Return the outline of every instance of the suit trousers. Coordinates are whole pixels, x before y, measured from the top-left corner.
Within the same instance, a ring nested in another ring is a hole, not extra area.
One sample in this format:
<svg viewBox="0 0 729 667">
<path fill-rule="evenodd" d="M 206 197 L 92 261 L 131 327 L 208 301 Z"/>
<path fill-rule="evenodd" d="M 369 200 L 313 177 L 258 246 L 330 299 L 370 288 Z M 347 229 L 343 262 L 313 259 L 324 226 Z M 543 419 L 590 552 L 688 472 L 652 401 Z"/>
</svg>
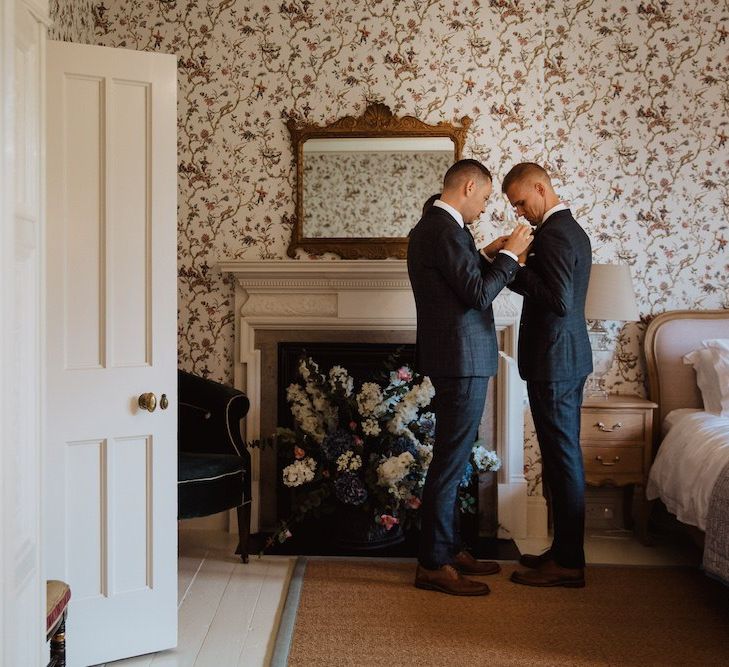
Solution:
<svg viewBox="0 0 729 667">
<path fill-rule="evenodd" d="M 569 568 L 584 568 L 585 479 L 582 453 L 580 447 L 580 412 L 586 376 L 579 379 L 554 382 L 527 381 L 528 395 L 542 457 L 543 479 L 550 491 L 553 526 L 552 556 L 559 566 Z"/>
<path fill-rule="evenodd" d="M 421 518 L 421 529 L 418 560 L 424 568 L 435 569 L 452 562 L 453 556 L 461 550 L 459 520 L 457 504 L 459 483 L 462 478 L 477 435 L 484 408 L 489 377 L 431 377 L 435 390 L 434 409 L 436 420 L 433 458 L 428 469 L 420 510 Z"/>
</svg>

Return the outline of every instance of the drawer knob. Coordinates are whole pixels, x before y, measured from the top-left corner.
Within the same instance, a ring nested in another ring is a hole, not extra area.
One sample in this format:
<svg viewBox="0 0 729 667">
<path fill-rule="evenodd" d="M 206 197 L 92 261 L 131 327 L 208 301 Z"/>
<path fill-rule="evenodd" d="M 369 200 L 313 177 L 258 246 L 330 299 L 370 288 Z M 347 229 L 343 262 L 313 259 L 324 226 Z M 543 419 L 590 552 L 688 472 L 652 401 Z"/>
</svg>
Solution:
<svg viewBox="0 0 729 667">
<path fill-rule="evenodd" d="M 615 456 L 612 462 L 608 462 L 603 459 L 602 456 L 598 455 L 594 458 L 603 466 L 613 466 L 617 464 L 620 460 L 620 456 Z"/>
<path fill-rule="evenodd" d="M 602 422 L 600 421 L 593 425 L 603 432 L 613 432 L 618 430 L 623 427 L 623 424 L 620 422 L 615 423 L 610 429 Z"/>
</svg>

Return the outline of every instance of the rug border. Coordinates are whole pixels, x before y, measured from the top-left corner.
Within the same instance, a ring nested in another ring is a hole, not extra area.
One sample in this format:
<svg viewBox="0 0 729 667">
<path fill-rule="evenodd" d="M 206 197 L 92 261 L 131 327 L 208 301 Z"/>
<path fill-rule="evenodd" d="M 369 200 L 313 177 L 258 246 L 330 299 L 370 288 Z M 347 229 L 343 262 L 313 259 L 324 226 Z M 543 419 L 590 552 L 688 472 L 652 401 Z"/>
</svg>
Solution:
<svg viewBox="0 0 729 667">
<path fill-rule="evenodd" d="M 298 556 L 296 562 L 293 573 L 290 580 L 287 594 L 280 620 L 271 660 L 270 667 L 287 667 L 288 661 L 302 589 L 304 576 L 309 557 L 305 556 Z"/>
</svg>

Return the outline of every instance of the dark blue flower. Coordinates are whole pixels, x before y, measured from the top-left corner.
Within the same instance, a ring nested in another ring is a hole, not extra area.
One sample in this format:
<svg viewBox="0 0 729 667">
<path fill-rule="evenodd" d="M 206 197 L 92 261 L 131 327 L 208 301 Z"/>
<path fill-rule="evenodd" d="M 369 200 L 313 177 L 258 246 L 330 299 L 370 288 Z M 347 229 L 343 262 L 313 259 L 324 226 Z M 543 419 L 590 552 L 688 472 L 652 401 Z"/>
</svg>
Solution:
<svg viewBox="0 0 729 667">
<path fill-rule="evenodd" d="M 422 416 L 418 422 L 418 426 L 421 433 L 425 436 L 433 437 L 435 433 L 435 419 L 430 417 Z"/>
<path fill-rule="evenodd" d="M 339 430 L 326 436 L 323 441 L 321 446 L 323 454 L 327 461 L 334 462 L 344 453 L 349 450 L 353 450 L 355 445 L 355 440 L 352 434 L 343 430 Z"/>
<path fill-rule="evenodd" d="M 474 474 L 474 469 L 469 461 L 464 470 L 463 476 L 459 483 L 460 487 L 464 488 L 469 486 L 471 482 L 472 478 Z"/>
<path fill-rule="evenodd" d="M 408 452 L 412 454 L 415 459 L 417 456 L 417 451 L 414 442 L 409 437 L 401 436 L 394 440 L 391 446 L 391 456 L 398 456 L 404 452 Z"/>
<path fill-rule="evenodd" d="M 366 488 L 358 475 L 352 472 L 344 472 L 334 481 L 335 493 L 338 499 L 345 503 L 357 506 L 365 502 L 368 496 Z"/>
</svg>

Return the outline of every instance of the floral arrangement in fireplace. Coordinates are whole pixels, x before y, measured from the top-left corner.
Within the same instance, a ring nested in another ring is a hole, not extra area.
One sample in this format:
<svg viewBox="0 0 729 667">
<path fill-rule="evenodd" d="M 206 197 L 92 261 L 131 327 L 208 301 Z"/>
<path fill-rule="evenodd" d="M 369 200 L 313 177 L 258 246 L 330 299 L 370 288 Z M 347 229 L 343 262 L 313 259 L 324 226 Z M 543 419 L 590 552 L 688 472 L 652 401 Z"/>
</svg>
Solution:
<svg viewBox="0 0 729 667">
<path fill-rule="evenodd" d="M 386 374 L 382 383 L 366 382 L 357 387 L 346 369 L 335 365 L 326 375 L 310 357 L 302 357 L 298 369 L 301 381 L 287 387 L 287 398 L 295 423 L 295 429 L 279 429 L 271 442 L 276 442 L 282 470 L 282 482 L 292 492 L 292 514 L 281 523 L 268 543 L 283 542 L 291 536 L 296 524 L 309 514 L 324 516 L 341 510 L 354 511 L 381 531 L 388 532 L 397 526 L 405 528 L 418 523 L 418 513 L 427 470 L 432 458 L 435 426 L 435 416 L 428 408 L 435 393 L 430 379 L 416 374 L 405 365 Z M 459 496 L 462 511 L 475 511 L 475 500 L 469 492 L 475 471 L 499 470 L 499 457 L 476 442 L 464 473 Z"/>
</svg>

